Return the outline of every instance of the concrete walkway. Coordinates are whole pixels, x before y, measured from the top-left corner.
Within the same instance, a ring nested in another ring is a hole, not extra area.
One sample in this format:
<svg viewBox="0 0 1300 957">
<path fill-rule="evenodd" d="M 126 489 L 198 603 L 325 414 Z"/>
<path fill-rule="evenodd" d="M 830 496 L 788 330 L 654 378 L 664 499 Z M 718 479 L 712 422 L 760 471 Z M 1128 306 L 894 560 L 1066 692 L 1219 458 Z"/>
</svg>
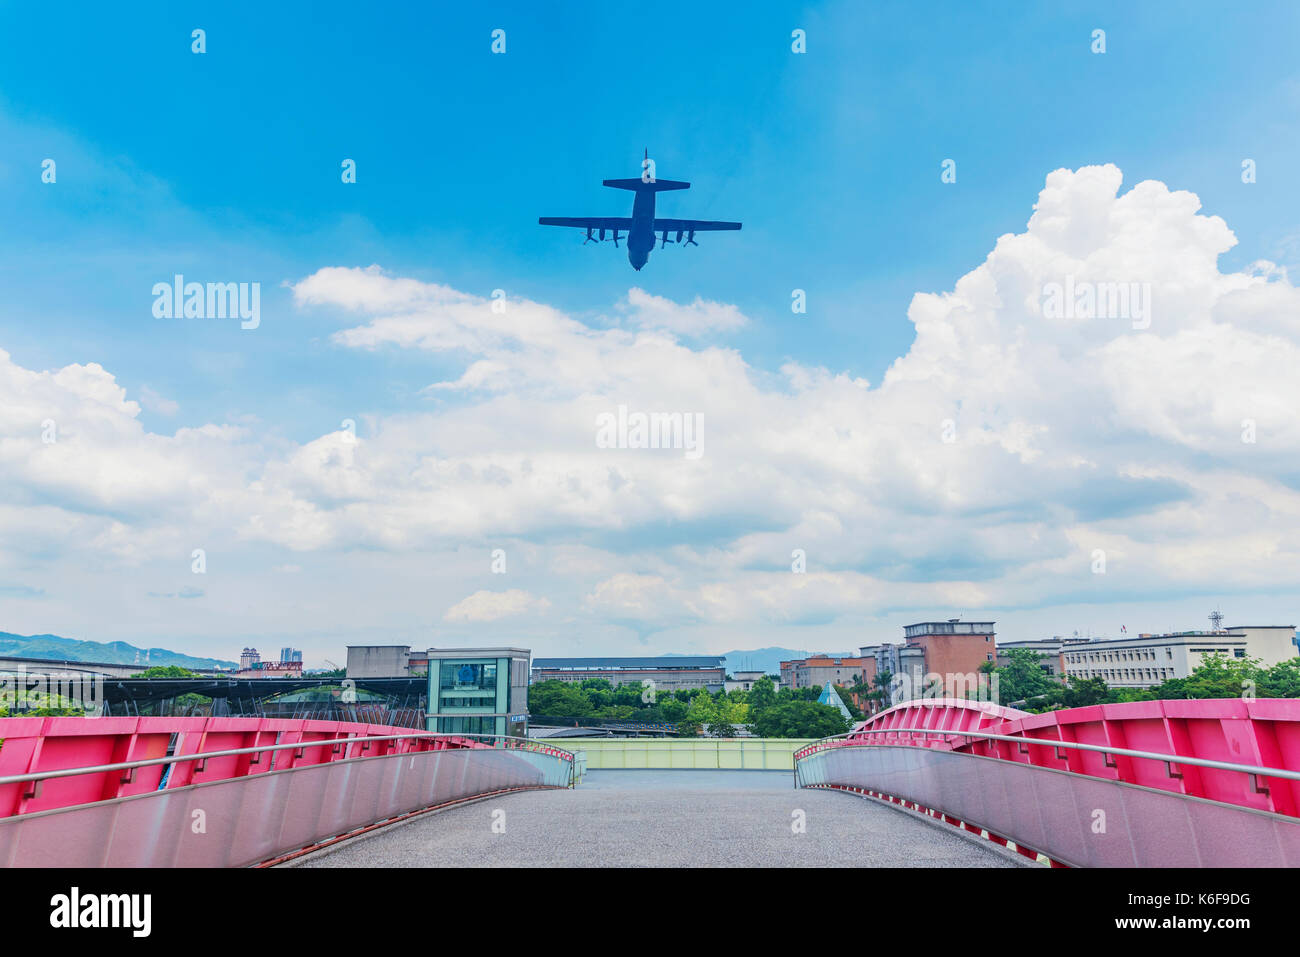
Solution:
<svg viewBox="0 0 1300 957">
<path fill-rule="evenodd" d="M 793 789 L 790 772 L 732 771 L 605 771 L 592 771 L 577 789 L 518 793 L 490 798 L 413 818 L 289 862 L 289 867 L 534 867 L 609 866 L 686 867 L 690 866 L 1007 867 L 1035 865 L 982 839 L 966 837 L 950 825 L 920 820 L 918 816 L 845 792 Z M 792 827 L 800 818 L 807 828 L 798 834 Z"/>
</svg>

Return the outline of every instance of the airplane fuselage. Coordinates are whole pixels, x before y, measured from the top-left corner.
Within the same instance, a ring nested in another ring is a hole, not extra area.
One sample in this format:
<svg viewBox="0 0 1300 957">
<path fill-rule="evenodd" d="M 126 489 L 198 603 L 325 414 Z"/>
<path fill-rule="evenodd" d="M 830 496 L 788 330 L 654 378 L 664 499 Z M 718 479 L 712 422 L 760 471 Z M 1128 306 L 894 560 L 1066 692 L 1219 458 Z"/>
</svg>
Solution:
<svg viewBox="0 0 1300 957">
<path fill-rule="evenodd" d="M 632 217 L 632 224 L 627 238 L 628 258 L 633 268 L 639 271 L 646 263 L 655 241 L 654 227 L 655 213 L 655 191 L 639 191 L 635 195 Z"/>
<path fill-rule="evenodd" d="M 609 232 L 616 248 L 621 238 L 626 240 L 628 261 L 639 272 L 647 262 L 656 240 L 656 233 L 661 232 L 661 244 L 680 243 L 683 247 L 699 245 L 694 239 L 697 232 L 740 230 L 741 223 L 672 218 L 656 219 L 656 192 L 690 189 L 690 182 L 656 178 L 648 154 L 643 159 L 643 174 L 639 177 L 602 180 L 602 185 L 635 193 L 631 217 L 539 217 L 539 225 L 585 229 L 586 233 L 584 244 L 604 241 Z M 676 239 L 668 239 L 669 233 L 675 233 Z"/>
</svg>

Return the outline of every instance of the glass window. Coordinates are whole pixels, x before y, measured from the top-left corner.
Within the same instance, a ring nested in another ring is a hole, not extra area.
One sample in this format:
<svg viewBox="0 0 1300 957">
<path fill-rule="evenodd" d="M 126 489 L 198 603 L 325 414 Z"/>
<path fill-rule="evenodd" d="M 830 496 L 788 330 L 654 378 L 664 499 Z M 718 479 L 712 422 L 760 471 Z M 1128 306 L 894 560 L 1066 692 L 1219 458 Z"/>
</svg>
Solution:
<svg viewBox="0 0 1300 957">
<path fill-rule="evenodd" d="M 494 710 L 496 701 L 497 667 L 496 662 L 480 662 L 447 660 L 441 663 L 439 678 L 439 712 L 461 709 L 487 709 Z"/>
</svg>

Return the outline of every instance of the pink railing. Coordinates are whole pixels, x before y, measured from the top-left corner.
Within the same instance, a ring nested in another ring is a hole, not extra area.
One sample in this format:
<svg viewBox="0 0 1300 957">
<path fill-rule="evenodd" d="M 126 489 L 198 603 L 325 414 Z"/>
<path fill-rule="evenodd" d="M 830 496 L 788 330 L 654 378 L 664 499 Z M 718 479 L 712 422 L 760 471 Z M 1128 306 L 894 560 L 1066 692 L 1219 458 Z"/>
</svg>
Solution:
<svg viewBox="0 0 1300 957">
<path fill-rule="evenodd" d="M 995 727 L 1006 721 L 1027 716 L 1026 712 L 989 703 L 951 698 L 917 700 L 893 707 L 876 715 L 860 726 L 875 729 L 907 728 L 954 732 L 971 731 L 993 731 Z M 874 743 L 901 744 L 930 747 L 948 747 L 947 739 L 918 737 L 914 735 L 874 734 L 859 736 Z"/>
<path fill-rule="evenodd" d="M 829 747 L 868 744 L 926 747 L 981 755 L 1153 788 L 1300 818 L 1300 781 L 1223 769 L 1052 746 L 1056 741 L 1300 772 L 1300 699 L 1176 699 L 1098 705 L 1036 714 L 961 699 L 930 699 L 906 703 L 881 712 L 846 736 L 817 743 L 797 753 L 796 758 Z M 965 730 L 1043 740 L 1042 746 L 1021 741 L 984 740 L 960 737 Z"/>
<path fill-rule="evenodd" d="M 300 743 L 302 747 L 255 754 L 230 755 L 119 771 L 103 771 L 39 781 L 0 784 L 0 818 L 159 791 L 165 776 L 167 789 L 356 757 L 457 748 L 483 748 L 491 745 L 455 736 L 346 744 L 336 740 L 412 733 L 410 729 L 385 725 L 319 720 L 201 717 L 46 717 L 0 719 L 0 778 L 185 755 Z"/>
</svg>

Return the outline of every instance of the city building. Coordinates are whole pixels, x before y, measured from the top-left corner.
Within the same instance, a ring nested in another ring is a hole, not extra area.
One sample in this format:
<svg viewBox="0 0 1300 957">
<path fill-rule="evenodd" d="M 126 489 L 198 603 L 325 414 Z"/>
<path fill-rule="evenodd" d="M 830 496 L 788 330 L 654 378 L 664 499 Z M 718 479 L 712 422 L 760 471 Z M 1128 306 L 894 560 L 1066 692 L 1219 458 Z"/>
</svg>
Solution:
<svg viewBox="0 0 1300 957">
<path fill-rule="evenodd" d="M 1144 688 L 1175 678 L 1187 678 L 1210 654 L 1220 654 L 1236 659 L 1257 659 L 1266 667 L 1295 658 L 1297 654 L 1295 626 L 1290 625 L 1239 626 L 1162 634 L 1140 634 L 1134 637 L 1108 638 L 1073 638 L 1011 643 L 999 647 L 999 664 L 1003 647 L 1035 647 L 1049 654 L 1052 642 L 1059 642 L 1058 652 L 1064 673 L 1082 678 L 1102 678 L 1109 686 Z"/>
<path fill-rule="evenodd" d="M 250 666 L 246 668 L 241 667 L 232 677 L 239 678 L 294 678 L 301 677 L 303 673 L 303 664 L 302 660 L 282 662 L 261 661 L 259 657 L 250 662 Z"/>
<path fill-rule="evenodd" d="M 1049 638 L 998 642 L 996 650 L 996 664 L 1000 667 L 1004 667 L 1010 663 L 1009 651 L 1016 649 L 1026 649 L 1034 651 L 1043 656 L 1039 663 L 1043 673 L 1062 681 L 1067 672 L 1063 653 L 1063 649 L 1081 643 L 1087 643 L 1089 639 L 1083 638 L 1065 638 L 1060 636 Z"/>
<path fill-rule="evenodd" d="M 1246 635 L 1221 631 L 1195 631 L 1158 635 L 1143 634 L 1132 638 L 1091 640 L 1067 645 L 1062 652 L 1067 674 L 1081 678 L 1101 678 L 1108 686 L 1142 688 L 1152 686 L 1173 678 L 1186 678 L 1199 666 L 1207 655 L 1219 654 L 1238 659 L 1252 657 Z"/>
<path fill-rule="evenodd" d="M 906 626 L 904 630 L 905 645 L 923 650 L 926 674 L 941 676 L 943 697 L 964 697 L 973 686 L 973 678 L 987 662 L 996 664 L 996 647 L 994 622 L 964 622 L 956 618 L 941 622 L 925 622 Z"/>
<path fill-rule="evenodd" d="M 280 659 L 281 662 L 291 662 L 295 661 L 300 662 L 303 660 L 303 654 L 301 650 L 297 650 L 289 647 L 281 648 Z"/>
<path fill-rule="evenodd" d="M 256 648 L 245 647 L 242 650 L 239 661 L 239 671 L 244 671 L 252 669 L 256 663 L 260 662 L 260 655 Z"/>
<path fill-rule="evenodd" d="M 613 686 L 650 681 L 658 691 L 670 691 L 703 688 L 712 692 L 723 690 L 726 682 L 725 656 L 664 656 L 659 657 L 603 658 L 540 658 L 533 661 L 531 679 L 533 683 L 549 680 L 576 682 L 594 678 L 604 678 Z"/>
<path fill-rule="evenodd" d="M 909 700 L 912 696 L 911 689 L 916 689 L 916 695 L 920 694 L 926 673 L 924 649 L 920 647 L 889 643 L 874 646 L 865 646 L 860 649 L 860 654 L 875 659 L 875 675 L 888 674 L 891 694 L 891 703 L 898 703 L 902 700 Z"/>
<path fill-rule="evenodd" d="M 981 671 L 986 662 L 996 664 L 995 622 L 963 622 L 958 618 L 941 622 L 925 622 L 904 626 L 904 644 L 887 643 L 860 647 L 860 655 L 875 662 L 871 675 L 889 673 L 891 701 L 895 704 L 921 697 L 977 697 L 983 694 Z"/>
<path fill-rule="evenodd" d="M 805 658 L 780 662 L 781 686 L 795 689 L 824 686 L 827 682 L 847 688 L 860 684 L 872 684 L 878 668 L 875 657 L 834 656 L 823 653 L 817 653 Z"/>
<path fill-rule="evenodd" d="M 411 646 L 392 645 L 382 646 L 351 646 L 347 646 L 346 675 L 351 678 L 411 677 Z"/>
<path fill-rule="evenodd" d="M 528 716 L 527 700 L 531 652 L 525 649 L 509 648 L 469 648 L 465 649 L 429 649 L 427 653 L 428 673 L 428 699 L 427 730 L 442 733 L 482 734 L 526 736 Z"/>
<path fill-rule="evenodd" d="M 1230 636 L 1246 638 L 1248 657 L 1260 659 L 1264 667 L 1268 667 L 1296 657 L 1298 651 L 1295 625 L 1274 625 L 1272 626 L 1239 626 L 1229 627 L 1224 631 Z"/>
<path fill-rule="evenodd" d="M 764 671 L 743 671 L 736 673 L 725 679 L 724 687 L 725 691 L 730 692 L 734 690 L 749 691 L 755 682 L 766 676 Z M 774 685 L 780 686 L 774 680 Z"/>
</svg>

